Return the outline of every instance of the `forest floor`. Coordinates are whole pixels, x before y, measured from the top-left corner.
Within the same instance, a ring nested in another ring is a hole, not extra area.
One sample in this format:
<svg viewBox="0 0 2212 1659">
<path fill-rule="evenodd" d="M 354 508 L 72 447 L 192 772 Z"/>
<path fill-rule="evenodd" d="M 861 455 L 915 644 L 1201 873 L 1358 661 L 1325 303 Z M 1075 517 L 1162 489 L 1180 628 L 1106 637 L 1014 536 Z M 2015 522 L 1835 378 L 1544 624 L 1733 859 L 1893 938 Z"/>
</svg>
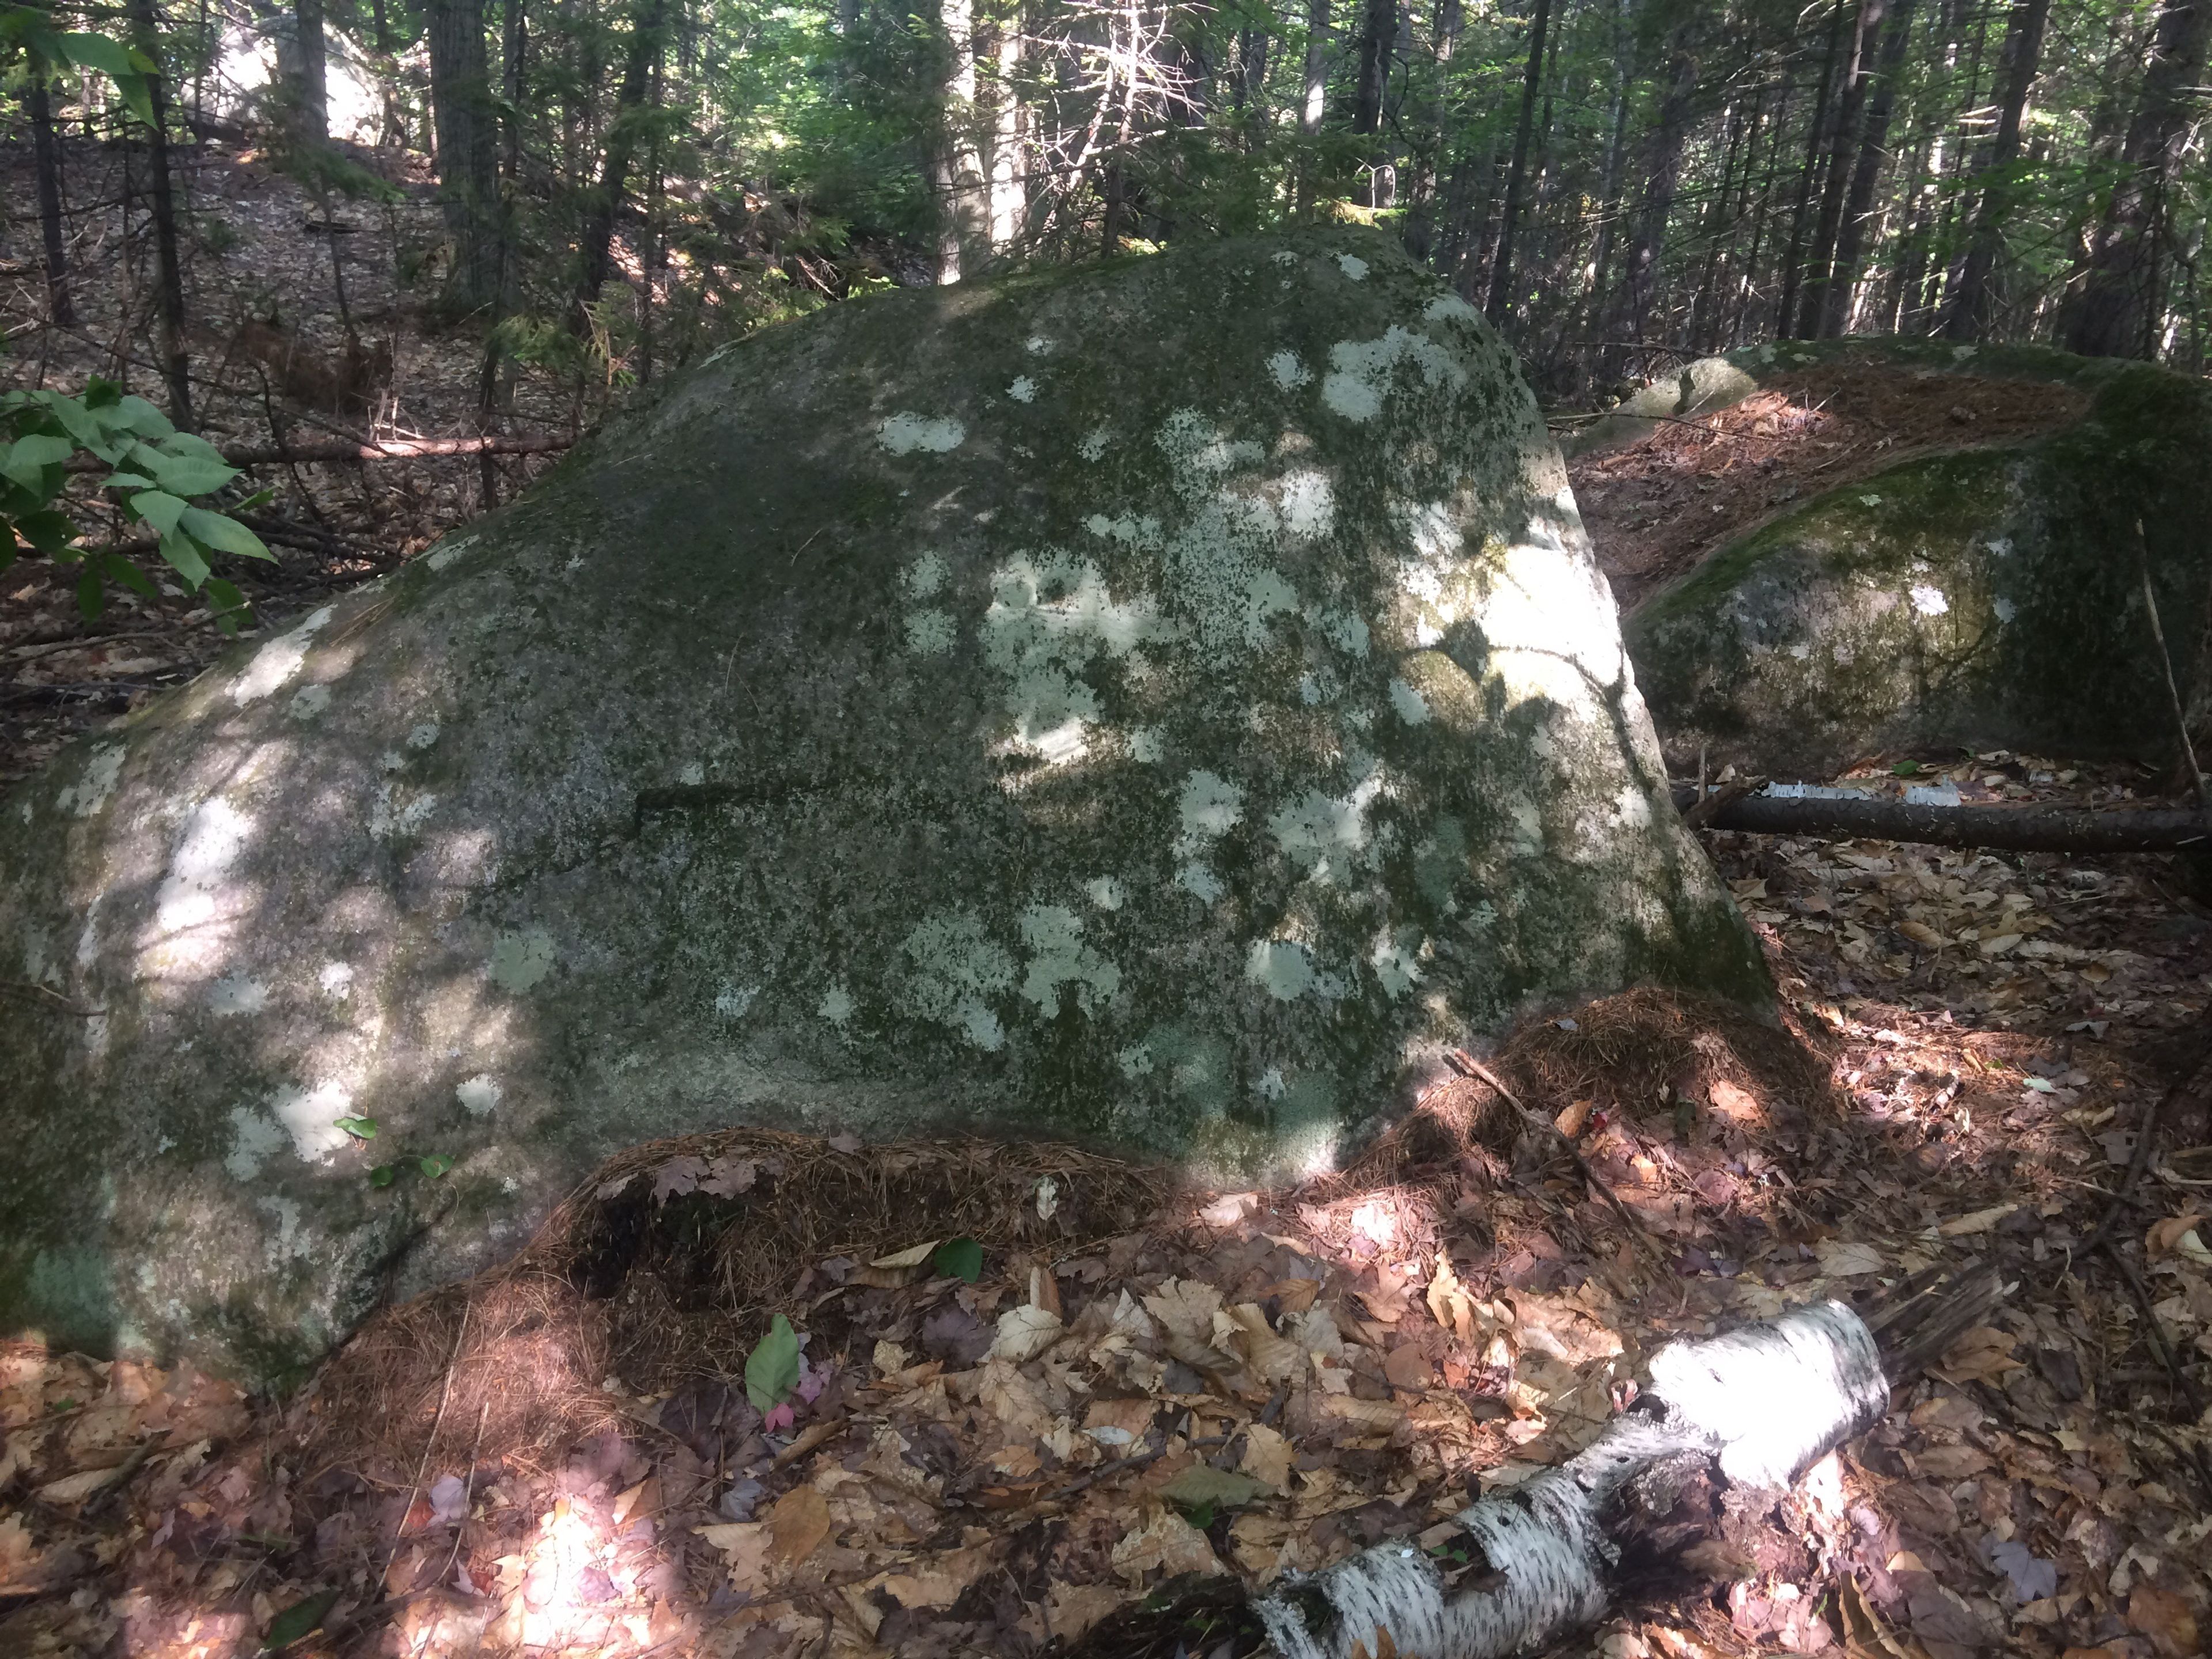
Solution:
<svg viewBox="0 0 2212 1659">
<path fill-rule="evenodd" d="M 1707 1561 L 1714 1586 L 1638 1601 L 1576 1649 L 1620 1659 L 1783 1650 L 1947 1659 L 1990 1650 L 2181 1659 L 2209 1629 L 2211 1255 L 2197 1224 L 2212 1178 L 2204 1081 L 2212 923 L 2169 858 L 2077 860 L 1706 834 L 1774 964 L 1787 1030 L 1639 993 L 1523 1028 L 1487 1064 L 1569 1139 L 1634 1225 L 1488 1085 L 1462 1079 L 1344 1175 L 1299 1191 L 1192 1195 L 1148 1172 L 1067 1149 L 882 1146 L 735 1133 L 626 1154 L 515 1267 L 378 1317 L 299 1399 L 280 1407 L 196 1373 L 0 1346 L 0 1653 L 230 1656 L 301 1636 L 295 1654 L 1024 1655 L 1087 1636 L 1101 1654 L 1176 1653 L 1131 1612 L 1169 1579 L 1227 1571 L 1254 1583 L 1411 1534 L 1574 1451 L 1603 1425 L 1614 1385 L 1659 1343 L 1832 1294 L 1849 1301 L 1924 1266 L 2001 1267 L 2010 1295 L 1863 1439 L 1814 1470 L 1744 1559 Z M 1726 532 L 1915 447 L 1953 447 L 2063 419 L 2063 392 L 1961 381 L 1947 401 L 1844 372 L 1576 465 L 1575 488 L 1625 604 Z M 307 432 L 472 432 L 475 353 L 412 322 L 395 276 L 435 228 L 419 179 L 341 239 L 305 228 L 315 210 L 250 155 L 212 148 L 192 164 L 197 212 L 220 198 L 231 243 L 195 252 L 197 291 L 229 295 L 232 334 L 276 292 L 312 292 L 341 240 L 352 304 L 393 346 L 391 384 L 343 418 L 290 405 Z M 124 601 L 89 626 L 41 565 L 0 580 L 0 781 L 23 775 L 70 735 L 198 672 L 217 645 L 192 600 Z M 479 509 L 477 462 L 270 468 L 283 562 L 247 586 L 270 623 L 406 557 Z M 1968 799 L 2122 803 L 2154 787 L 2148 775 L 1995 752 L 1944 767 Z M 44 335 L 5 372 L 69 385 L 97 370 L 149 390 L 143 299 L 101 310 L 88 282 L 83 337 Z M 770 1307 L 805 1338 L 798 1392 L 766 1416 L 748 1401 L 741 1374 Z M 265 443 L 275 408 L 215 339 L 204 359 L 216 435 Z M 641 1237 L 711 1245 L 621 1255 L 584 1248 L 621 1205 Z M 559 387 L 522 386 L 516 428 L 559 433 L 575 415 Z M 0 269 L 0 317 L 18 331 L 38 302 L 26 269 Z M 927 1266 L 953 1231 L 983 1247 L 957 1275 Z M 905 1194 L 898 1203 L 822 1202 L 836 1181 Z M 2083 1252 L 2112 1213 L 2125 1271 Z M 287 325 L 337 350 L 328 310 Z M 502 492 L 542 462 L 500 462 Z"/>
</svg>

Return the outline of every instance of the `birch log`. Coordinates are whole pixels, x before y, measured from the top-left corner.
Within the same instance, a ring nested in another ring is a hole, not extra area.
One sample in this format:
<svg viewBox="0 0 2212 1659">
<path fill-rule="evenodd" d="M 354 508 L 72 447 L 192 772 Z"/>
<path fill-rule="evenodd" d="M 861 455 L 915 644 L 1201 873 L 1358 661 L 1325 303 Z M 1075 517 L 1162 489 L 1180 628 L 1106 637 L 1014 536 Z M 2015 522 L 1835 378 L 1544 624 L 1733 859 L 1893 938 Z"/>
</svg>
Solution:
<svg viewBox="0 0 2212 1659">
<path fill-rule="evenodd" d="M 1716 1465 L 1730 1483 L 1762 1489 L 1786 1487 L 1820 1458 L 1879 1421 L 1890 1401 L 1881 1350 L 1867 1324 L 1850 1309 L 1832 1300 L 1711 1339 L 1670 1343 L 1650 1361 L 1651 1388 L 1573 1459 L 1456 1516 L 1473 1566 L 1455 1592 L 1431 1557 L 1408 1540 L 1382 1544 L 1317 1575 L 1289 1574 L 1253 1607 L 1280 1659 L 1345 1659 L 1392 1651 L 1406 1659 L 1496 1659 L 1541 1646 L 1603 1616 L 1620 1553 L 1615 1516 L 1633 1488 Z"/>
</svg>

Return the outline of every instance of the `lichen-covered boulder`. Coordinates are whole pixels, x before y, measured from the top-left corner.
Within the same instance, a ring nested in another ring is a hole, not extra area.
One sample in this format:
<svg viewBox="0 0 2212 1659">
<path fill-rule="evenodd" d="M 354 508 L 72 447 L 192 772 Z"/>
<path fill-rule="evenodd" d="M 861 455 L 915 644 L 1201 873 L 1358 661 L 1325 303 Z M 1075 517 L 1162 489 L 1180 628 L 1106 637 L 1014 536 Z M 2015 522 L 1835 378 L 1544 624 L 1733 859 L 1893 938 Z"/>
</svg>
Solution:
<svg viewBox="0 0 2212 1659">
<path fill-rule="evenodd" d="M 1802 504 L 1729 544 L 1641 605 L 1623 625 L 1638 675 L 1672 759 L 1694 767 L 1698 755 L 1785 776 L 1819 776 L 1871 754 L 2005 747 L 2045 755 L 2171 759 L 2177 751 L 2172 703 L 2142 590 L 2138 521 L 2172 669 L 2185 689 L 2201 677 L 2212 567 L 2212 386 L 2153 366 L 2022 348 L 1978 351 L 1923 342 L 1850 342 L 1753 348 L 1726 360 L 1752 380 L 1781 384 L 1791 368 L 1837 357 L 1884 362 L 1926 380 L 1929 398 L 1942 400 L 1954 375 L 1996 376 L 2069 386 L 2088 394 L 2086 414 L 2041 436 L 1954 453 L 1921 455 Z"/>
<path fill-rule="evenodd" d="M 506 1253 L 597 1158 L 642 1138 L 750 1120 L 890 1133 L 971 1122 L 1079 1136 L 1255 1173 L 1324 1160 L 1432 1057 L 1529 1004 L 1650 980 L 1760 999 L 1766 984 L 1748 933 L 1669 807 L 1664 773 L 1559 460 L 1509 354 L 1471 310 L 1369 232 L 1334 230 L 849 304 L 722 350 L 507 510 L 65 757 L 9 799 L 0 857 L 0 951 L 44 995 L 13 1003 L 0 1034 L 0 1323 L 113 1346 L 192 1346 L 276 1377 L 325 1347 L 373 1303 Z"/>
</svg>

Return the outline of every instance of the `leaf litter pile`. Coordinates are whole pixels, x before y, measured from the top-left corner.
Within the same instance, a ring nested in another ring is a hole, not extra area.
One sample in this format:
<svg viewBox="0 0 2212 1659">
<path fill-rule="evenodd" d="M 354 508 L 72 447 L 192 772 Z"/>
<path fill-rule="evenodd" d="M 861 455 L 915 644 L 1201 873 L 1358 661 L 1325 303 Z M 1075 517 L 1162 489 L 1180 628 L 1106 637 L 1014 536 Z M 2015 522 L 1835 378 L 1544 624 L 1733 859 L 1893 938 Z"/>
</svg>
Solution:
<svg viewBox="0 0 2212 1659">
<path fill-rule="evenodd" d="M 198 1372 L 0 1349 L 0 1653 L 155 1656 L 294 1654 L 1234 1656 L 1255 1650 L 1237 1592 L 1401 1535 L 1444 1552 L 1451 1514 L 1588 1444 L 1658 1345 L 1831 1296 L 1861 1304 L 1913 1273 L 1997 1268 L 2008 1297 L 1896 1398 L 1889 1418 L 1695 1559 L 1701 1581 L 1651 1586 L 1571 1649 L 1610 1657 L 1831 1651 L 1850 1659 L 1959 1659 L 1978 1651 L 2172 1659 L 2200 1651 L 2212 1510 L 2212 1265 L 2205 919 L 2174 860 L 2020 857 L 1712 834 L 1707 842 L 1764 939 L 1784 994 L 1781 1024 L 1644 991 L 1528 1022 L 1494 1054 L 1461 1055 L 1414 1112 L 1339 1173 L 1291 1191 L 1192 1194 L 1152 1171 L 1066 1146 L 955 1141 L 872 1145 L 741 1129 L 634 1149 L 599 1171 L 509 1267 L 378 1316 L 290 1402 L 258 1401 Z M 1949 769 L 1960 792 L 2000 799 L 2118 799 L 2146 781 L 1992 755 Z"/>
</svg>

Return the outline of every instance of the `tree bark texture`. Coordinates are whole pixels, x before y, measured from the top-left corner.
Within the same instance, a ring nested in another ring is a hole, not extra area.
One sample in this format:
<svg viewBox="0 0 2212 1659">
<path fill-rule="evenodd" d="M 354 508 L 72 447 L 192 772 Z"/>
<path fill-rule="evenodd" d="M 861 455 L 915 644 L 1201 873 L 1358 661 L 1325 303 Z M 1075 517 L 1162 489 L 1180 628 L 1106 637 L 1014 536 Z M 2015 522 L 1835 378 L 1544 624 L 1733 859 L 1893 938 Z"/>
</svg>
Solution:
<svg viewBox="0 0 2212 1659">
<path fill-rule="evenodd" d="M 444 299 L 448 308 L 467 314 L 496 304 L 500 283 L 501 228 L 497 172 L 497 123 L 489 92 L 482 0 L 428 0 L 427 11 L 432 107 L 441 207 L 455 251 Z"/>
<path fill-rule="evenodd" d="M 1729 1483 L 1765 1491 L 1787 1487 L 1819 1459 L 1881 1419 L 1891 1395 L 1875 1335 L 1851 1309 L 1830 1301 L 1711 1339 L 1670 1343 L 1650 1360 L 1650 1388 L 1576 1457 L 1455 1516 L 1469 1565 L 1456 1592 L 1428 1554 L 1403 1539 L 1381 1545 L 1317 1575 L 1286 1574 L 1255 1608 L 1282 1659 L 1337 1659 L 1390 1652 L 1430 1659 L 1497 1659 L 1539 1648 L 1598 1620 L 1609 1605 L 1620 1535 L 1674 1509 L 1680 1491 L 1713 1468 Z"/>
<path fill-rule="evenodd" d="M 1486 311 L 1493 321 L 1503 318 L 1510 309 L 1510 297 L 1516 228 L 1521 207 L 1540 83 L 1541 80 L 1551 0 L 1534 0 L 1530 21 L 1530 40 L 1521 105 L 1505 189 L 1498 245 L 1493 259 Z"/>
<path fill-rule="evenodd" d="M 2152 53 L 2122 155 L 2122 173 L 2093 241 L 2087 276 L 2071 306 L 2063 344 L 2070 350 L 2091 356 L 2150 357 L 2155 354 L 2161 243 L 2166 236 L 2166 206 L 2189 148 L 2212 33 L 2212 0 L 2163 0 L 2154 28 Z"/>
<path fill-rule="evenodd" d="M 2038 70 L 2051 0 L 2022 0 L 2014 8 L 2002 50 L 2003 98 L 1998 126 L 1983 170 L 1981 194 L 1972 239 L 1946 325 L 1948 337 L 1966 342 L 1979 340 L 1987 330 L 1993 305 L 1992 277 L 2002 240 L 2003 225 L 2017 191 L 2010 173 L 2020 150 L 2020 137 L 2029 94 Z"/>
<path fill-rule="evenodd" d="M 191 395 L 181 264 L 177 234 L 167 127 L 169 104 L 166 76 L 157 70 L 145 76 L 153 121 L 149 129 L 149 193 L 155 238 L 161 355 L 173 422 L 187 432 L 195 427 Z M 131 13 L 137 48 L 158 65 L 161 60 L 154 0 L 132 0 Z"/>
<path fill-rule="evenodd" d="M 287 88 L 292 107 L 287 113 L 298 141 L 318 146 L 328 141 L 327 70 L 324 0 L 294 0 L 292 21 L 294 74 Z"/>
<path fill-rule="evenodd" d="M 1692 49 L 1693 21 L 1686 17 L 1673 32 L 1668 46 L 1668 85 L 1646 149 L 1643 190 L 1633 236 L 1626 250 L 1622 269 L 1617 340 L 1642 341 L 1657 292 L 1667 222 L 1673 210 L 1699 74 L 1699 62 Z"/>
<path fill-rule="evenodd" d="M 639 133 L 639 113 L 643 108 L 663 42 L 668 0 L 639 0 L 618 90 L 614 117 L 608 127 L 600 177 L 589 202 L 580 251 L 581 255 L 574 318 L 580 325 L 584 307 L 594 302 L 611 270 L 613 229 L 625 191 Z"/>
<path fill-rule="evenodd" d="M 1832 125 L 1820 209 L 1796 332 L 1799 337 L 1819 337 L 1833 284 L 1835 256 L 1870 76 L 1869 62 L 1887 9 L 1887 0 L 1860 0 L 1857 19 Z"/>
<path fill-rule="evenodd" d="M 33 134 L 35 185 L 38 196 L 49 320 L 61 327 L 74 327 L 76 320 L 69 285 L 63 216 L 59 147 L 52 119 L 50 91 L 40 65 L 33 64 L 27 78 L 25 101 Z"/>
<path fill-rule="evenodd" d="M 1806 153 L 1792 213 L 1790 237 L 1782 265 L 1780 294 L 1776 312 L 1775 331 L 1779 337 L 1790 337 L 1804 272 L 1807 231 L 1812 210 L 1814 188 L 1824 143 L 1827 137 L 1848 0 L 1835 0 L 1814 106 L 1807 129 Z"/>
<path fill-rule="evenodd" d="M 1913 0 L 1896 0 L 1885 26 L 1879 65 L 1865 108 L 1856 158 L 1837 236 L 1834 257 L 1819 330 L 1822 337 L 1839 337 L 1849 331 L 1868 221 L 1887 149 L 1889 125 L 1912 22 Z"/>
</svg>

